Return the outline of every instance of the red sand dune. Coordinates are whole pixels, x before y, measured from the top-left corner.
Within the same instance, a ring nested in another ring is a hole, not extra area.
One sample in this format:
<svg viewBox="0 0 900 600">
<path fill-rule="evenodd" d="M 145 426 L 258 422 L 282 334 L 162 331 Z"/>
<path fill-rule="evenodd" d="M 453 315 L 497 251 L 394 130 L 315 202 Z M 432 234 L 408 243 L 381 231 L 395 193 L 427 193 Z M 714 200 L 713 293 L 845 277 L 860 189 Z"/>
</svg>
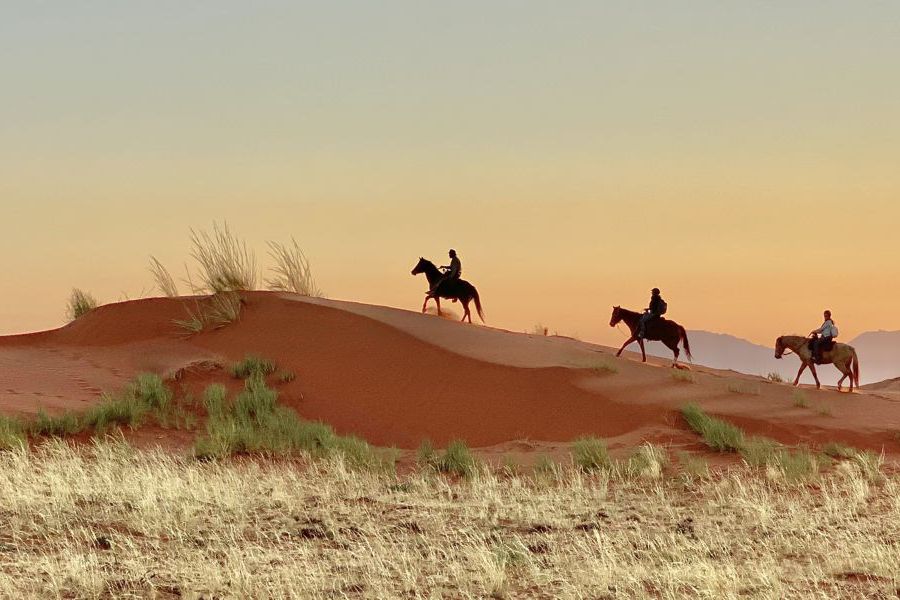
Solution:
<svg viewBox="0 0 900 600">
<path fill-rule="evenodd" d="M 631 447 L 645 440 L 698 450 L 697 437 L 686 428 L 677 409 L 691 401 L 755 434 L 765 435 L 789 444 L 839 442 L 900 455 L 900 403 L 889 395 L 870 392 L 851 394 L 803 389 L 810 407 L 796 407 L 792 387 L 732 372 L 694 367 L 695 384 L 674 381 L 667 361 L 653 360 L 644 366 L 631 354 L 616 360 L 613 349 L 559 337 L 542 337 L 453 322 L 410 311 L 267 292 L 244 293 L 246 304 L 238 323 L 188 337 L 171 321 L 183 317 L 191 299 L 147 299 L 103 306 L 75 322 L 55 331 L 0 338 L 0 410 L 9 413 L 82 409 L 98 399 L 101 390 L 112 391 L 139 372 L 148 370 L 171 376 L 188 366 L 180 385 L 199 387 L 213 380 L 226 381 L 228 372 L 189 368 L 207 361 L 234 362 L 251 352 L 275 361 L 282 370 L 296 372 L 296 380 L 279 386 L 281 400 L 306 418 L 326 421 L 340 433 L 353 433 L 379 445 L 415 448 L 427 437 L 440 446 L 457 437 L 476 447 L 494 446 L 519 450 L 563 444 L 583 434 L 607 438 L 613 447 Z M 616 373 L 591 370 L 599 362 L 616 367 Z M 741 394 L 729 389 L 738 385 L 757 394 Z"/>
</svg>

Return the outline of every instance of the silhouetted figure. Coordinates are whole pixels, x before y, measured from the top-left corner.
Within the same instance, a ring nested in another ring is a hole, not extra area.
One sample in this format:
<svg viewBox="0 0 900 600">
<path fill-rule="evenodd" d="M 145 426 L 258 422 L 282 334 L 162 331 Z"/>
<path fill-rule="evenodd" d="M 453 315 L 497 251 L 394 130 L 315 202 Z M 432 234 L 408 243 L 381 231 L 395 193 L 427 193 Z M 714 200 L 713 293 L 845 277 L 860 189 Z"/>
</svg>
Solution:
<svg viewBox="0 0 900 600">
<path fill-rule="evenodd" d="M 666 313 L 667 309 L 667 304 L 661 296 L 659 288 L 653 288 L 651 292 L 651 299 L 648 307 L 641 316 L 637 336 L 640 340 L 646 337 L 646 328 L 648 323 Z"/>
<path fill-rule="evenodd" d="M 425 258 L 420 257 L 418 262 L 411 271 L 411 275 L 425 274 L 428 281 L 430 290 L 427 294 L 421 312 L 425 312 L 429 299 L 435 299 L 438 315 L 441 315 L 440 298 L 450 299 L 454 301 L 458 300 L 462 303 L 464 310 L 463 320 L 468 319 L 471 324 L 471 315 L 469 309 L 469 302 L 474 301 L 479 316 L 484 322 L 484 316 L 478 292 L 475 287 L 468 282 L 457 277 L 446 279 L 446 274 L 442 274 L 439 268 Z M 461 272 L 461 267 L 457 260 L 457 273 Z M 451 251 L 451 259 L 455 258 L 455 252 Z M 453 266 L 451 261 L 450 270 Z"/>
<path fill-rule="evenodd" d="M 833 341 L 838 335 L 838 330 L 832 319 L 831 310 L 825 310 L 823 315 L 824 319 L 823 325 L 809 334 L 812 336 L 811 347 L 813 361 L 820 364 L 822 360 L 822 351 L 831 349 Z"/>
<path fill-rule="evenodd" d="M 439 267 L 443 272 L 442 277 L 433 285 L 432 285 L 427 294 L 432 294 L 444 281 L 455 281 L 460 279 L 462 274 L 462 269 L 461 262 L 454 249 L 450 249 L 448 254 L 451 260 L 449 265 Z"/>
</svg>

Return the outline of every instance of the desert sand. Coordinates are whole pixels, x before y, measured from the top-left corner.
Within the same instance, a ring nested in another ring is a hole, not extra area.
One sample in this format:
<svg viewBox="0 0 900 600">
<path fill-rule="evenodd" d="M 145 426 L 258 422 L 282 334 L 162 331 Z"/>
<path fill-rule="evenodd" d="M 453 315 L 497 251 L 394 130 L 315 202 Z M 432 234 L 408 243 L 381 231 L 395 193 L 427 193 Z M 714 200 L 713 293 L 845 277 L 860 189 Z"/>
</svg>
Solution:
<svg viewBox="0 0 900 600">
<path fill-rule="evenodd" d="M 645 365 L 632 352 L 615 359 L 614 349 L 563 337 L 530 335 L 453 321 L 406 310 L 271 292 L 248 292 L 240 320 L 224 328 L 188 336 L 172 322 L 183 317 L 192 299 L 144 299 L 103 306 L 58 330 L 0 338 L 0 367 L 5 375 L 0 395 L 0 410 L 8 414 L 82 410 L 99 400 L 102 391 L 114 391 L 141 371 L 153 371 L 176 380 L 183 390 L 198 392 L 214 380 L 238 388 L 224 367 L 250 353 L 272 359 L 282 371 L 294 371 L 297 379 L 279 386 L 280 400 L 308 419 L 329 422 L 340 434 L 355 434 L 376 445 L 412 449 L 427 438 L 440 447 L 457 438 L 484 450 L 527 452 L 533 449 L 552 450 L 586 434 L 605 438 L 613 450 L 649 441 L 675 449 L 704 450 L 697 437 L 680 418 L 679 409 L 690 401 L 742 427 L 747 433 L 767 436 L 790 445 L 835 442 L 900 456 L 900 404 L 895 396 L 876 389 L 850 394 L 804 388 L 802 407 L 792 386 L 738 373 L 691 366 L 692 383 L 676 380 L 667 360 L 649 358 Z"/>
</svg>

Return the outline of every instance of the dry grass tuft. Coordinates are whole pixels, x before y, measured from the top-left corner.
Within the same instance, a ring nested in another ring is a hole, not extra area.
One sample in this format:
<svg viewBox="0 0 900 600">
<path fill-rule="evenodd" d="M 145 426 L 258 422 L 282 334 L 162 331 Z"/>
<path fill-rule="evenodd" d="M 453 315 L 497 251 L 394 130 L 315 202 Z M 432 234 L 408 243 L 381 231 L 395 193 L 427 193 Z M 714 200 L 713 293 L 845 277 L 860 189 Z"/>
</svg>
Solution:
<svg viewBox="0 0 900 600">
<path fill-rule="evenodd" d="M 733 382 L 728 384 L 727 389 L 729 392 L 743 395 L 752 395 L 756 396 L 760 395 L 760 389 L 758 385 L 747 382 Z"/>
<path fill-rule="evenodd" d="M 324 295 L 315 282 L 309 261 L 301 249 L 296 240 L 292 238 L 290 245 L 273 242 L 268 242 L 270 255 L 276 264 L 272 269 L 274 276 L 266 281 L 270 289 L 277 291 L 287 291 L 306 296 L 319 297 Z"/>
<path fill-rule="evenodd" d="M 89 293 L 74 287 L 71 293 L 66 308 L 66 316 L 69 321 L 74 321 L 98 307 L 98 301 Z"/>
<path fill-rule="evenodd" d="M 212 293 L 251 290 L 257 289 L 258 277 L 257 264 L 255 254 L 247 248 L 246 243 L 231 233 L 226 222 L 222 227 L 214 222 L 212 233 L 191 230 L 192 256 L 198 264 L 198 278 L 204 289 Z"/>
<path fill-rule="evenodd" d="M 166 297 L 173 298 L 179 295 L 176 283 L 170 272 L 166 268 L 156 257 L 151 256 L 149 269 L 154 279 L 156 286 Z"/>
<path fill-rule="evenodd" d="M 689 383 L 691 384 L 696 382 L 694 375 L 689 371 L 675 369 L 671 371 L 671 378 L 675 381 L 679 383 Z"/>
</svg>

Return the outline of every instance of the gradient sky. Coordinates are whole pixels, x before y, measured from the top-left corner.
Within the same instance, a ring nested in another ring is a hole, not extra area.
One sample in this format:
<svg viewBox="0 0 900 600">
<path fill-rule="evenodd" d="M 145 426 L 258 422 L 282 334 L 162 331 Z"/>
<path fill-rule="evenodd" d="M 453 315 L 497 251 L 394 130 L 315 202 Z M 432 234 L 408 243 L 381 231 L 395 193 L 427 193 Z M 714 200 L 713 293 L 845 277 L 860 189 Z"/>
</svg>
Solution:
<svg viewBox="0 0 900 600">
<path fill-rule="evenodd" d="M 443 261 L 450 246 L 460 251 L 466 277 L 479 287 L 490 324 L 523 331 L 540 322 L 558 332 L 615 344 L 623 335 L 607 326 L 611 304 L 642 307 L 652 286 L 662 287 L 672 317 L 689 328 L 728 332 L 768 345 L 780 333 L 808 331 L 819 325 L 822 308 L 832 308 L 845 340 L 866 329 L 900 329 L 900 4 L 894 1 L 486 2 L 369 2 L 103 1 L 5 2 L 0 10 L 0 198 L 5 224 L 0 241 L 4 280 L 0 333 L 58 327 L 70 288 L 80 286 L 106 301 L 138 296 L 152 285 L 146 266 L 151 253 L 178 272 L 189 254 L 188 231 L 225 220 L 265 257 L 265 240 L 298 239 L 312 260 L 320 283 L 330 297 L 418 309 L 425 285 L 408 274 L 419 254 Z"/>
</svg>

